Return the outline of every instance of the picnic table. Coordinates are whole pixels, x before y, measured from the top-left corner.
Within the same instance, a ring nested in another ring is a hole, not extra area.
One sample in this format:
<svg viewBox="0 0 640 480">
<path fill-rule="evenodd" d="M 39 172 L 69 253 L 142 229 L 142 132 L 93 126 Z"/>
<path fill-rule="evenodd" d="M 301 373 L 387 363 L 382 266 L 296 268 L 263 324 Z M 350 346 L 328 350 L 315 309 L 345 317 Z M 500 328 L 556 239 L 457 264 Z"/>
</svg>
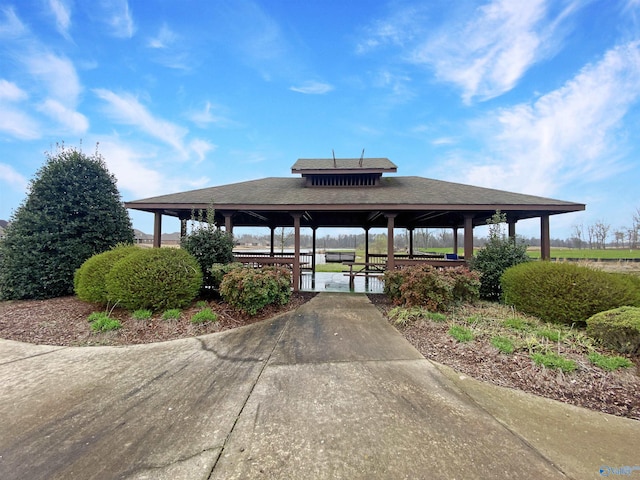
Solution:
<svg viewBox="0 0 640 480">
<path fill-rule="evenodd" d="M 361 262 L 346 261 L 341 263 L 349 268 L 349 272 L 345 272 L 344 275 L 349 277 L 349 283 L 350 289 L 354 289 L 355 277 L 358 276 L 383 275 L 387 265 L 381 263 Z"/>
</svg>

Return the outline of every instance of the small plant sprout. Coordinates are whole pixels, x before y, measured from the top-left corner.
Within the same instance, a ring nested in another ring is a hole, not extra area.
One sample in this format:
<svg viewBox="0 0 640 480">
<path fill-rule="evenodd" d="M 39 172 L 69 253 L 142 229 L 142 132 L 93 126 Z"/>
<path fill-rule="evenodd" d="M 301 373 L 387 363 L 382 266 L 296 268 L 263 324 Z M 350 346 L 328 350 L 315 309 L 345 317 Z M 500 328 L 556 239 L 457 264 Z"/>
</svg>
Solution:
<svg viewBox="0 0 640 480">
<path fill-rule="evenodd" d="M 514 349 L 515 349 L 513 341 L 509 338 L 504 336 L 496 336 L 491 339 L 491 344 L 496 348 L 502 353 L 509 354 L 513 353 Z"/>
<path fill-rule="evenodd" d="M 201 300 L 197 302 L 196 305 L 197 308 L 206 308 L 208 305 L 207 301 L 203 300 Z"/>
<path fill-rule="evenodd" d="M 600 354 L 596 352 L 588 354 L 589 361 L 596 366 L 602 369 L 610 371 L 614 371 L 620 368 L 629 368 L 634 364 L 626 358 L 619 356 L 609 356 Z"/>
<path fill-rule="evenodd" d="M 165 311 L 162 315 L 162 319 L 165 320 L 177 320 L 180 318 L 181 314 L 182 313 L 180 309 L 170 309 Z"/>
<path fill-rule="evenodd" d="M 542 353 L 538 352 L 531 355 L 532 360 L 537 364 L 551 369 L 560 370 L 566 373 L 574 371 L 577 367 L 577 363 L 572 360 L 563 357 L 555 353 L 551 352 Z"/>
<path fill-rule="evenodd" d="M 462 326 L 458 325 L 454 325 L 449 329 L 448 333 L 459 342 L 466 342 L 470 341 L 474 339 L 474 335 L 472 331 Z"/>
<path fill-rule="evenodd" d="M 199 324 L 209 322 L 216 322 L 218 319 L 218 315 L 209 308 L 205 308 L 198 312 L 191 318 L 191 322 L 195 324 Z"/>
<path fill-rule="evenodd" d="M 152 311 L 147 309 L 140 309 L 133 312 L 132 313 L 132 318 L 136 320 L 146 320 L 151 318 L 152 316 Z"/>
<path fill-rule="evenodd" d="M 91 324 L 91 329 L 94 331 L 101 332 L 115 330 L 121 328 L 122 326 L 119 320 L 110 318 L 106 312 L 94 312 L 89 315 L 88 319 Z"/>
</svg>

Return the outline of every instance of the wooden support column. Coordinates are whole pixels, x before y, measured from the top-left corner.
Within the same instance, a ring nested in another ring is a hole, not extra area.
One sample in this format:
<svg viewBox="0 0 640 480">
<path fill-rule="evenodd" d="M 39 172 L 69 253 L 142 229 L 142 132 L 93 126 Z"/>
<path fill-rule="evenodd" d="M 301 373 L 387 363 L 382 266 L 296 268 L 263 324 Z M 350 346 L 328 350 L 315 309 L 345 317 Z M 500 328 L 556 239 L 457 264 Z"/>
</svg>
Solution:
<svg viewBox="0 0 640 480">
<path fill-rule="evenodd" d="M 466 262 L 470 261 L 473 256 L 473 215 L 468 214 L 464 216 L 464 258 Z"/>
<path fill-rule="evenodd" d="M 508 236 L 515 244 L 516 238 L 516 221 L 512 220 L 508 220 Z"/>
<path fill-rule="evenodd" d="M 457 255 L 458 253 L 458 229 L 459 228 L 455 227 L 453 229 L 453 253 Z"/>
<path fill-rule="evenodd" d="M 365 233 L 365 263 L 369 263 L 369 227 L 364 227 Z"/>
<path fill-rule="evenodd" d="M 273 257 L 274 257 L 274 248 L 275 236 L 275 232 L 276 226 L 270 226 L 270 256 Z"/>
<path fill-rule="evenodd" d="M 387 221 L 388 238 L 387 245 L 387 270 L 391 270 L 395 269 L 394 248 L 394 228 L 395 218 L 398 214 L 393 213 L 391 214 L 385 214 Z"/>
<path fill-rule="evenodd" d="M 312 227 L 312 274 L 315 274 L 316 264 L 316 237 L 317 227 Z"/>
<path fill-rule="evenodd" d="M 223 212 L 223 214 L 225 221 L 225 229 L 226 233 L 233 233 L 232 213 Z"/>
<path fill-rule="evenodd" d="M 414 230 L 413 228 L 409 228 L 408 230 L 407 228 L 409 235 L 409 248 L 408 255 L 409 253 L 409 258 L 412 259 L 414 254 L 414 238 L 413 234 Z"/>
<path fill-rule="evenodd" d="M 541 260 L 550 260 L 550 236 L 549 215 L 542 215 L 541 218 L 541 255 Z"/>
<path fill-rule="evenodd" d="M 162 220 L 162 214 L 159 210 L 154 213 L 154 223 L 153 246 L 155 248 L 161 248 L 161 242 Z"/>
<path fill-rule="evenodd" d="M 292 216 L 294 220 L 294 249 L 293 272 L 293 291 L 297 293 L 300 289 L 300 282 L 301 278 L 300 271 L 301 273 L 300 264 L 300 220 L 302 215 L 298 213 L 293 213 Z"/>
</svg>

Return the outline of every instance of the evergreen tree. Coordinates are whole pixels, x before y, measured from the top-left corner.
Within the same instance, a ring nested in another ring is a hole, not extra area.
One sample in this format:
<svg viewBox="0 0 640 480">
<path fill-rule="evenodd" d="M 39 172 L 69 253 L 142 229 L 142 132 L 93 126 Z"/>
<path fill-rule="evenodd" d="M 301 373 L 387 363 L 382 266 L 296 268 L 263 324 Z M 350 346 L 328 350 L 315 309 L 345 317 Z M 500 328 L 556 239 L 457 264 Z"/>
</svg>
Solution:
<svg viewBox="0 0 640 480">
<path fill-rule="evenodd" d="M 501 225 L 507 221 L 505 214 L 498 211 L 486 222 L 489 226 L 489 233 L 487 242 L 484 247 L 480 249 L 470 262 L 471 269 L 481 272 L 480 297 L 488 300 L 499 301 L 502 293 L 500 278 L 507 268 L 530 260 L 526 252 L 527 246 L 523 243 L 517 242 L 515 238 L 509 238 L 503 231 Z"/>
<path fill-rule="evenodd" d="M 0 299 L 42 299 L 73 294 L 73 273 L 87 259 L 93 255 L 105 251 L 119 243 L 133 243 L 134 236 L 129 216 L 121 201 L 114 176 L 109 173 L 103 158 L 97 151 L 90 157 L 75 148 L 67 148 L 58 145 L 56 154 L 46 153 L 46 162 L 31 181 L 27 198 L 12 216 L 11 222 L 5 233 L 5 238 L 0 244 Z"/>
</svg>

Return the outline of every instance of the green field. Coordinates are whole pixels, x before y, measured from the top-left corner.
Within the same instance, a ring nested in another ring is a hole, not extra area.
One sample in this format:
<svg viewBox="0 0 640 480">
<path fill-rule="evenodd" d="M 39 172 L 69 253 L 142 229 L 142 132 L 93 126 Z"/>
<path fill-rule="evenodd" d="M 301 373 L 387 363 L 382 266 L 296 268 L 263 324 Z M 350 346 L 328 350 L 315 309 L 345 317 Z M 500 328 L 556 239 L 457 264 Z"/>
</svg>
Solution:
<svg viewBox="0 0 640 480">
<path fill-rule="evenodd" d="M 558 248 L 551 248 L 551 258 L 567 258 L 590 259 L 625 259 L 640 258 L 640 250 L 618 249 L 580 249 Z M 528 255 L 533 258 L 540 258 L 540 249 L 536 247 L 530 247 L 527 252 Z"/>
</svg>

